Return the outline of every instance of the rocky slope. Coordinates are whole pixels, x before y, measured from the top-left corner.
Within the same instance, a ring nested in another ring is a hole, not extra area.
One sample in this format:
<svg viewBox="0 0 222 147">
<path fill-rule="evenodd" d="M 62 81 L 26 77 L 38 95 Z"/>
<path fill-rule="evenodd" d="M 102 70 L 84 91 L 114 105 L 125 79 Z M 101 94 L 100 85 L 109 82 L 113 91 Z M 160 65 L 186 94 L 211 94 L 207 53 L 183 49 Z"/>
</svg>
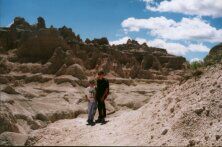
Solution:
<svg viewBox="0 0 222 147">
<path fill-rule="evenodd" d="M 150 98 L 148 103 L 139 109 L 134 111 L 121 111 L 108 117 L 109 122 L 104 125 L 96 125 L 92 127 L 85 125 L 85 118 L 79 118 L 71 120 L 62 120 L 52 124 L 45 128 L 34 131 L 31 133 L 30 137 L 26 143 L 28 145 L 135 145 L 180 146 L 220 146 L 222 143 L 222 121 L 221 123 L 222 117 L 221 111 L 222 107 L 222 93 L 221 89 L 222 83 L 222 78 L 221 74 L 222 70 L 222 65 L 217 65 L 214 67 L 209 67 L 201 77 L 195 80 L 194 78 L 190 79 L 181 85 L 176 84 L 168 87 L 164 90 L 158 92 Z"/>
</svg>

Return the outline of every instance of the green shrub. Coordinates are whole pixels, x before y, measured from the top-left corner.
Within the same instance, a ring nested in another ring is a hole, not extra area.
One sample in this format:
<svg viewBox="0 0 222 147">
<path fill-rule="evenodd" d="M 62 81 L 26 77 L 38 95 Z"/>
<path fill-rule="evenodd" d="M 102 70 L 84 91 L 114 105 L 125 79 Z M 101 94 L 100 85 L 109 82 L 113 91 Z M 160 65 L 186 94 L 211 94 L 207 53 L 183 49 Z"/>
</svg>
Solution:
<svg viewBox="0 0 222 147">
<path fill-rule="evenodd" d="M 190 63 L 190 68 L 193 70 L 197 70 L 199 68 L 204 66 L 204 62 L 202 61 L 195 61 Z"/>
</svg>

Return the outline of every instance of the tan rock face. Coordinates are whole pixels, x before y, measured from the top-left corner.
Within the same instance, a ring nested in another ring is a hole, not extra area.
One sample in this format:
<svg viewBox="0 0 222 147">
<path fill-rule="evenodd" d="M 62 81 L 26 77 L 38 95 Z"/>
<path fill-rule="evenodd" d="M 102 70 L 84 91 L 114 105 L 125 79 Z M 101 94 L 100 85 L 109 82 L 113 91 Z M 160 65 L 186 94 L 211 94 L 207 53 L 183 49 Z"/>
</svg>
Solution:
<svg viewBox="0 0 222 147">
<path fill-rule="evenodd" d="M 67 75 L 71 75 L 80 79 L 86 79 L 86 77 L 85 73 L 83 69 L 80 65 L 76 64 L 70 66 L 66 69 L 65 74 Z"/>
<path fill-rule="evenodd" d="M 161 56 L 156 58 L 160 59 L 159 60 L 161 64 L 166 64 L 165 68 L 166 66 L 166 68 L 179 69 L 183 69 L 183 63 L 187 62 L 186 61 L 185 58 L 181 57 L 169 56 Z"/>
<path fill-rule="evenodd" d="M 96 39 L 92 40 L 92 43 L 98 45 L 109 45 L 108 39 L 104 37 L 100 39 Z"/>
<path fill-rule="evenodd" d="M 19 34 L 23 34 L 19 32 L 19 33 L 14 30 L 10 30 L 8 29 L 6 30 L 0 29 L 0 51 L 6 51 L 10 49 L 13 49 L 18 47 L 18 41 L 17 39 Z"/>
<path fill-rule="evenodd" d="M 43 73 L 54 74 L 58 71 L 65 62 L 66 58 L 66 54 L 65 50 L 61 47 L 57 47 L 59 48 L 55 48 L 55 50 L 53 54 L 46 64 L 45 63 L 46 67 L 43 71 Z"/>
<path fill-rule="evenodd" d="M 2 103 L 1 101 L 0 119 L 0 134 L 7 131 L 10 132 L 15 132 L 19 133 L 19 130 L 17 124 L 16 126 L 17 121 L 16 120 L 12 114 L 12 113 L 6 106 L 2 104 Z"/>
<path fill-rule="evenodd" d="M 15 17 L 14 22 L 10 27 L 10 29 L 18 29 L 16 28 L 21 29 L 31 29 L 31 25 L 27 22 L 26 22 L 24 18 L 20 17 Z"/>
<path fill-rule="evenodd" d="M 19 94 L 14 88 L 8 85 L 2 90 L 2 91 L 9 94 Z"/>
<path fill-rule="evenodd" d="M 73 45 L 79 42 L 83 42 L 82 41 L 79 35 L 77 35 L 73 32 L 71 28 L 66 28 L 68 27 L 64 26 L 63 27 L 58 29 L 61 36 L 65 39 L 68 44 Z"/>
<path fill-rule="evenodd" d="M 18 133 L 10 132 L 5 132 L 1 134 L 0 135 L 0 145 L 3 146 L 24 146 L 26 142 L 27 138 L 28 140 L 28 135 Z"/>
<path fill-rule="evenodd" d="M 206 56 L 204 60 L 207 65 L 213 65 L 217 63 L 220 63 L 222 60 L 222 43 L 220 44 L 219 44 L 214 47 L 210 50 L 209 55 Z"/>
<path fill-rule="evenodd" d="M 38 21 L 37 25 L 37 29 L 41 29 L 44 28 L 42 29 L 46 28 L 45 22 L 44 18 L 40 17 L 37 18 Z"/>
<path fill-rule="evenodd" d="M 23 40 L 23 42 L 21 46 L 19 47 L 18 52 L 18 56 L 22 57 L 20 58 L 25 57 L 29 59 L 29 60 L 38 61 L 42 59 L 45 60 L 50 58 L 53 54 L 55 48 L 57 47 L 61 47 L 66 48 L 68 47 L 64 41 L 59 37 L 59 33 L 56 30 L 52 29 L 42 29 L 38 31 L 38 33 L 28 38 L 26 39 L 28 40 Z"/>
<path fill-rule="evenodd" d="M 7 59 L 3 58 L 0 57 L 0 74 L 5 74 L 10 72 L 11 70 L 11 68 L 9 62 L 8 63 Z"/>
</svg>

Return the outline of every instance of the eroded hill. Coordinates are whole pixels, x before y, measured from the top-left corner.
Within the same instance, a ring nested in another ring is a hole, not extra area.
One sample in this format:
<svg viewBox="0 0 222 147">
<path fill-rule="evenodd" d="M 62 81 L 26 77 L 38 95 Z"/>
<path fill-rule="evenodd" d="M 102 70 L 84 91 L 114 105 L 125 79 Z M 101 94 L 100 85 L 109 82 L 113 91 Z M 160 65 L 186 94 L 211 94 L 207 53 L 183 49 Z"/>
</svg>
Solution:
<svg viewBox="0 0 222 147">
<path fill-rule="evenodd" d="M 182 85 L 174 84 L 158 92 L 148 100 L 150 101 L 139 109 L 134 111 L 121 111 L 108 117 L 109 122 L 103 126 L 99 124 L 92 127 L 86 126 L 84 117 L 71 120 L 62 120 L 52 124 L 45 128 L 32 132 L 30 137 L 26 143 L 30 145 L 135 145 L 180 146 L 220 146 L 222 143 L 221 133 L 222 135 L 222 116 L 221 112 L 222 106 L 222 92 L 221 88 L 222 84 L 222 65 L 217 65 L 214 67 L 210 67 L 206 69 L 204 74 L 199 79 L 191 78 Z"/>
</svg>

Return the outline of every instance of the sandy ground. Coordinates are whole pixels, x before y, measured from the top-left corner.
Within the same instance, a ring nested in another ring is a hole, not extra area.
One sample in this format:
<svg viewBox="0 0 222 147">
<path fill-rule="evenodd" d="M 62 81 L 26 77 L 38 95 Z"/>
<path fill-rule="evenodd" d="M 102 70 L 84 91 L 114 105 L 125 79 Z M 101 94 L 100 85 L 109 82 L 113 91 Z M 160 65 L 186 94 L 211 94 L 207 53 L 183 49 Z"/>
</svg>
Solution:
<svg viewBox="0 0 222 147">
<path fill-rule="evenodd" d="M 62 120 L 54 123 L 50 125 L 46 128 L 41 130 L 39 130 L 35 133 L 42 134 L 37 136 L 37 138 L 42 138 L 34 145 L 138 145 L 138 142 L 135 142 L 136 138 L 130 134 L 129 130 L 128 126 L 121 125 L 122 121 L 122 118 L 124 114 L 121 114 L 121 118 L 120 116 L 109 116 L 107 119 L 107 123 L 103 125 L 99 124 L 97 124 L 94 126 L 87 126 L 86 123 L 86 118 L 79 118 L 68 120 Z M 127 117 L 132 117 L 132 113 L 131 116 L 128 113 Z"/>
</svg>

